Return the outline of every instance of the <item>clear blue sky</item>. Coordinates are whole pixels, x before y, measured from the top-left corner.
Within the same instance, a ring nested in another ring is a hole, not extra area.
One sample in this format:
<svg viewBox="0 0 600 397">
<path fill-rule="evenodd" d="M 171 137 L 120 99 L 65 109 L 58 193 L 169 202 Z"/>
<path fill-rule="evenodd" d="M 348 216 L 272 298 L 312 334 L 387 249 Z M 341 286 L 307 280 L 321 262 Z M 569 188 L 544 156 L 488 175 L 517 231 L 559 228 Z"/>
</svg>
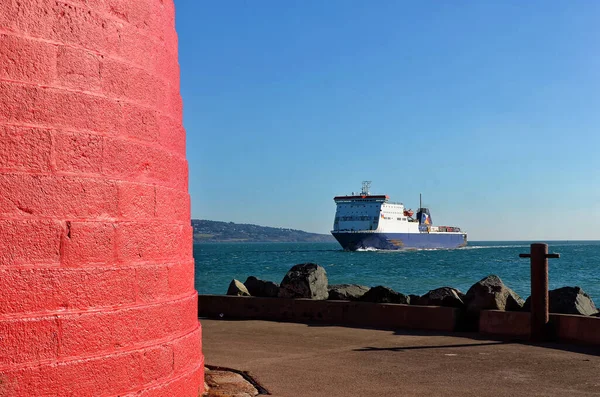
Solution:
<svg viewBox="0 0 600 397">
<path fill-rule="evenodd" d="M 457 225 L 468 231 L 470 240 L 559 239 L 600 239 L 600 1 L 488 1 L 426 2 L 335 0 L 210 1 L 175 0 L 187 145 L 193 218 L 250 223 L 326 233 L 331 229 L 335 210 L 333 196 L 358 190 L 362 180 L 373 180 L 372 193 L 385 193 L 415 209 L 421 192 L 436 224 Z"/>
</svg>

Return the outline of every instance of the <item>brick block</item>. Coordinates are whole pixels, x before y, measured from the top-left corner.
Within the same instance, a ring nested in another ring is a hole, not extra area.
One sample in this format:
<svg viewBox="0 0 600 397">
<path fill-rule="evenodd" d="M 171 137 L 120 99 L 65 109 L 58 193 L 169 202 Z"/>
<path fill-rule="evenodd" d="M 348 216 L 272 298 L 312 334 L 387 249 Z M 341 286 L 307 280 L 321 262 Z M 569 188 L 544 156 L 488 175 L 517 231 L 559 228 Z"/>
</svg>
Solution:
<svg viewBox="0 0 600 397">
<path fill-rule="evenodd" d="M 58 281 L 55 275 L 58 270 L 57 268 L 12 268 L 0 267 L 0 303 L 0 315 L 42 311 L 46 310 L 50 311 L 56 309 L 58 305 L 57 293 L 58 289 Z"/>
<path fill-rule="evenodd" d="M 95 309 L 130 304 L 136 302 L 136 268 L 56 268 L 10 268 L 0 268 L 0 303 L 0 314 L 13 314 L 31 312 L 52 311 L 69 309 L 80 310 Z"/>
<path fill-rule="evenodd" d="M 169 281 L 169 265 L 154 265 L 152 266 L 142 266 L 137 268 L 137 282 L 138 300 L 145 302 L 152 302 L 170 295 Z"/>
<path fill-rule="evenodd" d="M 12 220 L 0 219 L 0 266 L 9 266 L 39 264 L 50 265 L 58 265 L 59 261 L 59 256 L 60 238 L 63 231 L 63 225 L 59 222 L 47 220 Z M 1 187 L 0 191 L 4 191 Z"/>
<path fill-rule="evenodd" d="M 197 309 L 197 295 L 193 293 L 184 298 L 172 301 L 168 301 L 144 307 L 138 307 L 130 309 L 130 315 L 138 320 L 136 329 L 138 340 L 143 341 L 158 340 L 166 337 L 170 335 L 180 335 L 188 333 L 197 328 L 198 324 Z M 159 319 L 169 319 L 169 321 L 162 321 Z M 197 310 L 192 312 L 193 308 Z"/>
<path fill-rule="evenodd" d="M 0 169 L 23 171 L 31 171 L 46 172 L 50 170 L 51 147 L 52 143 L 50 132 L 46 130 L 0 125 Z"/>
<path fill-rule="evenodd" d="M 161 116 L 158 121 L 159 131 L 158 141 L 160 145 L 167 149 L 174 151 L 174 153 L 184 156 L 186 152 L 186 134 L 181 122 L 181 119 L 174 119 L 168 116 Z"/>
<path fill-rule="evenodd" d="M 103 92 L 108 96 L 138 101 L 156 107 L 159 102 L 158 98 L 163 95 L 162 90 L 163 84 L 160 79 L 150 74 L 142 68 L 135 68 L 128 64 L 123 63 L 114 59 L 106 58 L 103 63 L 101 74 L 101 83 Z"/>
<path fill-rule="evenodd" d="M 123 130 L 122 135 L 145 141 L 154 142 L 158 140 L 159 132 L 159 127 L 157 119 L 157 114 L 156 110 L 130 104 L 125 104 L 123 109 L 124 117 Z"/>
<path fill-rule="evenodd" d="M 182 221 L 186 222 L 190 221 L 190 199 L 189 194 L 185 191 L 160 186 L 156 186 L 156 217 L 165 219 Z"/>
<path fill-rule="evenodd" d="M 174 369 L 176 373 L 180 373 L 197 363 L 198 359 L 202 354 L 202 343 L 201 328 L 198 322 L 198 326 L 195 330 L 179 339 L 174 340 L 172 343 L 174 355 Z"/>
<path fill-rule="evenodd" d="M 89 173 L 101 173 L 102 169 L 102 158 L 103 138 L 102 136 L 83 133 L 55 133 L 55 145 L 54 158 L 57 169 L 61 171 Z"/>
<path fill-rule="evenodd" d="M 103 172 L 107 175 L 151 182 L 150 171 L 151 167 L 154 167 L 155 156 L 151 155 L 157 150 L 147 145 L 129 140 L 107 138 L 105 141 L 105 147 L 103 155 Z"/>
<path fill-rule="evenodd" d="M 46 84 L 52 82 L 56 73 L 56 65 L 57 53 L 56 46 L 51 44 L 38 41 L 5 34 L 0 34 L 0 79 L 18 80 L 36 83 Z"/>
<path fill-rule="evenodd" d="M 0 350 L 0 367 L 5 365 L 26 363 L 29 362 L 57 358 L 58 344 L 58 324 L 55 318 L 51 317 L 43 317 L 39 318 L 22 318 L 7 320 L 0 320 L 0 345 L 3 347 Z"/>
<path fill-rule="evenodd" d="M 159 385 L 154 385 L 138 392 L 125 395 L 124 397 L 162 397 L 166 396 L 189 397 L 196 397 L 203 394 L 204 388 L 204 359 L 201 357 L 197 366 L 193 367 L 183 374 Z"/>
<path fill-rule="evenodd" d="M 103 57 L 92 52 L 78 48 L 74 48 L 65 46 L 59 46 L 57 51 L 56 62 L 56 82 L 60 85 L 76 89 L 91 91 L 99 90 L 100 86 L 100 78 L 101 64 Z"/>
<path fill-rule="evenodd" d="M 98 354 L 102 352 L 111 352 L 117 349 L 129 348 L 139 341 L 136 330 L 137 326 L 135 318 L 129 315 L 130 311 L 119 310 L 115 311 L 106 311 L 66 315 L 59 315 L 58 319 L 61 329 L 61 338 L 60 353 L 61 357 L 68 357 L 81 355 Z"/>
<path fill-rule="evenodd" d="M 179 263 L 169 265 L 169 286 L 171 295 L 177 296 L 190 292 L 194 290 L 194 260 L 190 259 Z"/>
<path fill-rule="evenodd" d="M 116 245 L 118 259 L 123 262 L 140 261 L 144 262 L 165 260 L 172 261 L 176 261 L 182 259 L 190 259 L 191 253 L 186 249 L 187 243 L 184 239 L 191 238 L 188 227 L 181 224 L 147 223 L 122 222 L 118 224 Z"/>
<path fill-rule="evenodd" d="M 117 101 L 99 96 L 94 96 L 84 93 L 44 87 L 30 86 L 9 82 L 0 81 L 0 97 L 5 98 L 0 109 L 0 121 L 5 120 L 11 123 L 26 123 L 39 124 L 51 127 L 58 127 L 75 130 L 87 130 L 109 134 L 116 134 L 121 128 L 123 118 L 121 104 Z"/>
<path fill-rule="evenodd" d="M 155 190 L 155 186 L 147 184 L 123 182 L 118 182 L 118 201 L 119 217 L 122 219 L 138 219 L 145 220 L 152 219 L 155 215 L 155 203 L 156 197 Z"/>
<path fill-rule="evenodd" d="M 0 174 L 0 191 L 4 194 L 0 195 L 0 214 L 41 216 L 63 218 L 81 218 L 114 217 L 117 212 L 117 188 L 115 182 L 99 179 L 21 174 Z M 23 236 L 21 237 L 36 238 L 33 236 Z"/>
<path fill-rule="evenodd" d="M 50 11 L 53 15 L 52 27 L 49 35 L 55 40 L 64 43 L 72 44 L 103 53 L 117 53 L 120 43 L 120 35 L 122 28 L 122 23 L 102 15 L 102 11 L 96 12 L 97 5 L 79 5 L 65 2 L 57 1 L 51 2 Z"/>
<path fill-rule="evenodd" d="M 67 396 L 88 397 L 104 395 L 124 395 L 126 392 L 139 389 L 142 385 L 139 351 L 115 353 L 89 359 L 76 358 L 69 361 L 46 363 L 36 366 L 21 368 L 3 373 L 3 385 L 9 396 Z"/>
<path fill-rule="evenodd" d="M 142 380 L 144 384 L 155 382 L 160 379 L 171 378 L 173 374 L 174 359 L 173 354 L 173 347 L 168 344 L 164 344 L 150 348 L 141 352 L 141 362 Z"/>
<path fill-rule="evenodd" d="M 87 222 L 67 221 L 67 231 L 63 236 L 63 240 L 62 264 L 66 266 L 83 266 L 91 264 L 111 264 L 116 260 L 115 249 L 115 225 L 111 223 L 99 222 Z"/>
</svg>

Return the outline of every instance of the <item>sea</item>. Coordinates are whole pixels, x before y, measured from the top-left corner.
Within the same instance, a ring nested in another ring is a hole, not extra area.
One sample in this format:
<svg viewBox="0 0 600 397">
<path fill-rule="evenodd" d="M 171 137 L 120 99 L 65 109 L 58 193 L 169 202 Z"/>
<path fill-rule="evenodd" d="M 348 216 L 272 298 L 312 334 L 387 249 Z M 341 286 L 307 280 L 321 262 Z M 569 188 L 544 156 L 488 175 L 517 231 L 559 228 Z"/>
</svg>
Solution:
<svg viewBox="0 0 600 397">
<path fill-rule="evenodd" d="M 470 242 L 467 247 L 456 249 L 399 251 L 382 251 L 372 250 L 351 252 L 345 251 L 336 243 L 203 243 L 194 245 L 195 273 L 195 287 L 200 294 L 225 294 L 232 278 L 244 282 L 249 275 L 279 283 L 293 265 L 308 262 L 316 263 L 325 268 L 329 284 L 358 284 L 368 286 L 384 285 L 404 294 L 423 294 L 433 289 L 445 286 L 453 287 L 465 292 L 476 282 L 489 275 L 496 275 L 524 299 L 530 295 L 530 259 L 519 258 L 519 254 L 529 252 L 531 242 L 482 242 Z M 579 286 L 600 305 L 600 241 L 548 241 L 549 252 L 561 254 L 559 259 L 549 259 L 549 285 L 551 289 L 567 286 Z"/>
</svg>

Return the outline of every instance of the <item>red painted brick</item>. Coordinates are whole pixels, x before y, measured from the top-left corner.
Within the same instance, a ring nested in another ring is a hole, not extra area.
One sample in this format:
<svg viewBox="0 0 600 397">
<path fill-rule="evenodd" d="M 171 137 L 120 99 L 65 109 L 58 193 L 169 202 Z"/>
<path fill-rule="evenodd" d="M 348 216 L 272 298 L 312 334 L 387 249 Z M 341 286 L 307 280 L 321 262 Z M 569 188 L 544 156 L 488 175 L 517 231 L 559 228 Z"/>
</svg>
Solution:
<svg viewBox="0 0 600 397">
<path fill-rule="evenodd" d="M 128 394 L 124 397 L 162 397 L 166 396 L 189 397 L 196 397 L 203 394 L 204 390 L 204 361 L 203 357 L 199 364 L 180 376 L 173 379 L 169 382 L 163 383 L 157 386 L 153 386 L 136 393 Z"/>
<path fill-rule="evenodd" d="M 169 265 L 169 285 L 171 294 L 176 296 L 188 293 L 194 289 L 194 261 L 192 260 L 183 261 L 175 264 Z"/>
<path fill-rule="evenodd" d="M 187 190 L 187 161 L 182 157 L 174 155 L 167 151 L 143 143 L 125 139 L 108 138 L 104 141 L 103 160 L 103 173 L 109 176 L 135 179 L 141 182 L 150 183 L 154 182 L 163 185 Z"/>
<path fill-rule="evenodd" d="M 155 203 L 156 197 L 155 190 L 155 186 L 146 184 L 123 182 L 118 182 L 118 203 L 119 217 L 124 220 L 131 219 L 138 219 L 147 220 L 153 218 L 155 215 Z"/>
<path fill-rule="evenodd" d="M 114 262 L 116 258 L 115 251 L 115 225 L 111 223 L 99 222 L 85 222 L 67 221 L 67 233 L 63 234 L 63 241 L 62 264 L 68 266 L 84 266 L 96 263 L 110 264 Z"/>
<path fill-rule="evenodd" d="M 41 0 L 31 0 L 25 1 L 5 0 L 0 3 L 0 28 L 21 33 L 29 36 L 40 37 L 46 37 L 50 34 L 55 17 L 52 11 L 52 2 Z"/>
<path fill-rule="evenodd" d="M 71 3 L 57 1 L 52 3 L 52 12 L 54 16 L 51 35 L 54 40 L 65 43 L 76 45 L 88 49 L 98 51 L 104 53 L 116 53 L 120 45 L 120 32 L 122 28 L 122 24 L 98 13 L 93 8 L 91 9 L 86 6 L 80 5 L 75 5 Z"/>
<path fill-rule="evenodd" d="M 103 56 L 79 48 L 75 48 L 64 46 L 60 46 L 57 51 L 56 70 L 56 82 L 60 85 L 76 89 L 91 91 L 97 91 L 100 87 L 100 78 L 101 64 Z"/>
<path fill-rule="evenodd" d="M 164 338 L 170 335 L 181 335 L 196 329 L 198 324 L 197 307 L 197 294 L 193 293 L 184 298 L 173 301 L 169 301 L 143 307 L 132 308 L 126 314 L 136 319 L 136 330 L 138 340 L 156 340 Z M 156 321 L 156 319 L 168 319 L 168 321 Z"/>
<path fill-rule="evenodd" d="M 0 214 L 41 216 L 62 218 L 67 217 L 77 218 L 96 217 L 115 217 L 117 210 L 117 190 L 115 182 L 98 179 L 20 174 L 0 174 Z"/>
<path fill-rule="evenodd" d="M 150 168 L 153 167 L 151 154 L 156 150 L 147 145 L 129 140 L 121 139 L 107 139 L 105 141 L 105 148 L 103 154 L 103 172 L 107 175 L 117 177 L 134 178 L 140 181 L 146 181 L 151 182 L 150 173 Z"/>
<path fill-rule="evenodd" d="M 60 315 L 59 320 L 62 334 L 60 350 L 61 356 L 66 357 L 82 354 L 92 354 L 104 351 L 112 351 L 116 349 L 131 348 L 137 344 L 165 338 L 171 335 L 179 335 L 189 331 L 197 325 L 197 310 L 190 316 L 190 312 L 198 298 L 193 296 L 182 300 L 164 302 L 147 306 L 140 306 L 111 311 L 97 312 L 67 315 Z"/>
<path fill-rule="evenodd" d="M 59 222 L 44 220 L 12 220 L 0 219 L 0 266 L 6 266 L 40 264 L 57 265 L 59 260 L 60 237 L 63 230 L 63 225 Z M 19 211 L 27 211 L 26 207 Z M 0 191 L 4 191 L 1 187 Z"/>
<path fill-rule="evenodd" d="M 10 268 L 0 268 L 0 315 L 71 309 L 85 310 L 129 304 L 136 302 L 136 268 L 109 269 L 105 268 Z"/>
<path fill-rule="evenodd" d="M 146 384 L 169 377 L 172 377 L 173 373 L 174 358 L 173 353 L 173 347 L 167 344 L 163 344 L 146 350 L 141 354 L 142 379 L 144 384 Z"/>
<path fill-rule="evenodd" d="M 185 191 L 160 186 L 156 186 L 156 217 L 161 218 L 175 220 L 179 220 L 187 222 L 190 220 L 190 199 L 189 194 Z"/>
<path fill-rule="evenodd" d="M 94 96 L 84 93 L 51 88 L 31 86 L 9 82 L 0 81 L 0 97 L 5 98 L 0 109 L 0 121 L 5 120 L 12 123 L 30 123 L 70 129 L 84 129 L 109 134 L 115 134 L 121 129 L 122 121 L 122 111 L 121 104 L 117 101 L 98 96 Z"/>
<path fill-rule="evenodd" d="M 155 110 L 135 105 L 125 104 L 123 110 L 124 116 L 123 131 L 122 135 L 141 140 L 152 142 L 157 141 L 159 134 L 159 126 L 157 120 L 157 113 Z"/>
<path fill-rule="evenodd" d="M 127 99 L 141 102 L 149 105 L 156 106 L 159 101 L 159 97 L 164 95 L 161 91 L 163 87 L 162 83 L 158 78 L 139 68 L 133 68 L 132 66 L 113 59 L 108 58 L 104 60 L 101 71 L 101 79 L 102 89 L 104 93 L 112 97 Z"/>
<path fill-rule="evenodd" d="M 0 350 L 0 367 L 12 364 L 18 364 L 48 359 L 56 359 L 58 348 L 58 323 L 54 317 L 43 317 L 39 318 L 24 318 L 8 320 L 4 320 L 0 319 L 0 344 L 2 347 Z"/>
<path fill-rule="evenodd" d="M 6 304 L 0 307 L 0 313 L 13 314 L 25 312 L 52 311 L 70 309 L 88 309 L 133 303 L 136 299 L 135 288 L 135 269 L 98 269 L 72 270 L 61 268 L 39 268 L 37 269 L 5 269 L 0 273 L 3 277 L 0 281 L 0 297 Z"/>
<path fill-rule="evenodd" d="M 90 173 L 101 173 L 102 169 L 102 156 L 103 136 L 81 133 L 55 133 L 55 147 L 54 156 L 57 169 L 62 171 Z"/>
<path fill-rule="evenodd" d="M 123 222 L 118 224 L 116 246 L 119 260 L 126 262 L 135 261 L 149 261 L 164 260 L 175 261 L 180 259 L 189 258 L 189 252 L 187 252 L 185 239 L 191 238 L 188 232 L 188 227 L 181 224 L 166 224 L 162 222 L 150 223 Z"/>
<path fill-rule="evenodd" d="M 194 365 L 197 361 L 197 357 L 201 355 L 201 328 L 198 323 L 198 327 L 192 332 L 179 339 L 173 341 L 172 343 L 174 355 L 174 369 L 176 373 L 181 373 L 187 368 Z"/>
<path fill-rule="evenodd" d="M 161 116 L 158 121 L 159 129 L 159 134 L 158 141 L 160 145 L 180 155 L 185 155 L 186 146 L 186 140 L 185 131 L 180 120 L 175 120 L 168 116 Z"/>
<path fill-rule="evenodd" d="M 137 269 L 138 299 L 143 302 L 151 302 L 170 295 L 169 281 L 169 265 L 153 265 L 151 266 L 142 266 Z"/>
<path fill-rule="evenodd" d="M 0 169 L 20 171 L 33 171 L 46 172 L 50 170 L 50 161 L 52 140 L 49 131 L 33 128 L 28 128 L 0 125 Z"/>
<path fill-rule="evenodd" d="M 113 269 L 99 268 L 65 269 L 56 274 L 58 289 L 55 296 L 61 309 L 89 309 L 101 307 L 110 307 L 134 303 L 136 299 L 136 287 L 135 276 L 136 268 L 130 268 Z"/>
<path fill-rule="evenodd" d="M 57 54 L 56 46 L 51 44 L 29 39 L 22 38 L 4 34 L 0 34 L 0 79 L 18 80 L 37 83 L 48 83 L 52 81 L 56 73 L 56 64 Z"/>
<path fill-rule="evenodd" d="M 58 281 L 56 274 L 59 269 L 55 268 L 8 268 L 0 266 L 0 309 L 0 315 L 43 311 L 44 310 L 55 310 L 58 306 L 58 301 L 57 297 L 58 287 Z"/>
<path fill-rule="evenodd" d="M 124 394 L 129 391 L 139 389 L 142 385 L 139 351 L 133 351 L 87 359 L 74 359 L 64 362 L 50 363 L 7 371 L 3 375 L 4 385 L 9 391 L 8 396 L 74 396 L 81 397 Z"/>
</svg>

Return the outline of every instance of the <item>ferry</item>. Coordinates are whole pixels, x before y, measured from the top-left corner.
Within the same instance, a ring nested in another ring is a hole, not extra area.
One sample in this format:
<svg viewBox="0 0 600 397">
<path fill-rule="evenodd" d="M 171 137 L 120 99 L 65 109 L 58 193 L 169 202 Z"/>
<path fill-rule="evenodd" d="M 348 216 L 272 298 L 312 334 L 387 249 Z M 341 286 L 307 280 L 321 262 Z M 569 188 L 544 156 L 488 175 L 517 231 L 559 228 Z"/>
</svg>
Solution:
<svg viewBox="0 0 600 397">
<path fill-rule="evenodd" d="M 447 249 L 463 247 L 467 245 L 467 233 L 462 231 L 459 227 L 449 226 L 434 226 L 429 208 L 422 208 L 421 200 L 416 214 L 401 203 L 390 202 L 388 195 L 371 195 L 370 190 L 371 181 L 363 181 L 360 194 L 333 197 L 336 204 L 336 210 L 332 234 L 344 249 L 350 251 L 375 249 L 380 250 L 425 249 Z"/>
</svg>

